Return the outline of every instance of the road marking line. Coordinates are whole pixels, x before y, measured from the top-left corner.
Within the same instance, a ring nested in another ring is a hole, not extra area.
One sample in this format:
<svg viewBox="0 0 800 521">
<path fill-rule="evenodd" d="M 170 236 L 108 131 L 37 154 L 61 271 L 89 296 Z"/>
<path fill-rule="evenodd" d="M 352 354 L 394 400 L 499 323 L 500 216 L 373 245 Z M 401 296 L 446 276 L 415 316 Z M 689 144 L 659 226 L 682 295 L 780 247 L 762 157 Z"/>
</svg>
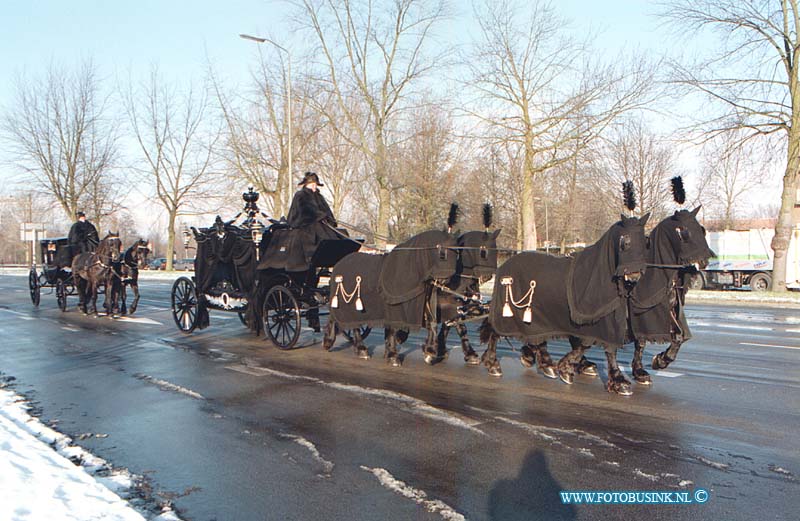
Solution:
<svg viewBox="0 0 800 521">
<path fill-rule="evenodd" d="M 800 346 L 773 345 L 773 344 L 750 343 L 746 342 L 740 342 L 740 345 L 754 346 L 763 347 L 772 347 L 788 349 L 800 350 Z"/>
<path fill-rule="evenodd" d="M 758 331 L 773 331 L 776 329 L 772 328 L 763 326 L 749 326 L 745 325 L 723 324 L 717 324 L 705 322 L 696 322 L 690 321 L 690 326 L 703 327 L 713 327 L 731 329 L 747 330 Z"/>
<path fill-rule="evenodd" d="M 659 370 L 652 370 L 653 374 L 660 376 L 662 376 L 671 378 L 683 376 L 685 375 L 682 373 L 677 373 L 669 371 Z"/>
<path fill-rule="evenodd" d="M 793 333 L 800 333 L 800 329 L 786 329 L 786 332 Z"/>
</svg>

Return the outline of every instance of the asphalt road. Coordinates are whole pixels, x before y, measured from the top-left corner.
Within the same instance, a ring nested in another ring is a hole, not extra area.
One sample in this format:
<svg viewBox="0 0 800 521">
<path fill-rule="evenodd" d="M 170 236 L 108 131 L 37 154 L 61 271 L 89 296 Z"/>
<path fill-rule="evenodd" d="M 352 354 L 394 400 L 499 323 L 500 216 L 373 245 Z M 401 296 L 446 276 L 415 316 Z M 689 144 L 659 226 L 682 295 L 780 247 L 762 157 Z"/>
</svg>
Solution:
<svg viewBox="0 0 800 521">
<path fill-rule="evenodd" d="M 212 311 L 210 328 L 187 336 L 178 332 L 168 310 L 170 283 L 143 282 L 141 307 L 132 321 L 80 315 L 72 298 L 67 313 L 59 312 L 54 295 L 43 294 L 40 308 L 32 308 L 24 277 L 0 276 L 0 373 L 14 377 L 15 390 L 33 400 L 41 417 L 68 435 L 102 434 L 108 437 L 86 437 L 78 443 L 116 465 L 147 476 L 155 497 L 171 500 L 186 520 L 341 519 L 448 519 L 451 510 L 471 519 L 795 519 L 800 508 L 798 429 L 800 425 L 800 309 L 690 305 L 687 313 L 695 335 L 667 371 L 653 372 L 653 387 L 634 386 L 634 396 L 622 397 L 605 392 L 602 378 L 579 376 L 572 387 L 522 367 L 508 343 L 500 352 L 504 378 L 490 378 L 483 367 L 464 366 L 455 334 L 449 360 L 432 368 L 424 364 L 415 337 L 401 347 L 406 361 L 401 369 L 383 363 L 382 335 L 374 333 L 366 340 L 374 355 L 370 361 L 357 360 L 344 339 L 328 354 L 320 348 L 321 337 L 305 331 L 300 348 L 285 353 L 249 333 L 235 316 Z M 668 491 L 693 493 L 698 487 L 709 491 L 707 503 L 682 505 L 561 505 L 559 490 Z M 605 357 L 596 347 L 588 353 L 604 373 Z M 566 353 L 566 343 L 551 343 L 554 359 Z M 631 349 L 620 354 L 627 370 Z M 651 345 L 646 360 L 661 349 Z"/>
</svg>

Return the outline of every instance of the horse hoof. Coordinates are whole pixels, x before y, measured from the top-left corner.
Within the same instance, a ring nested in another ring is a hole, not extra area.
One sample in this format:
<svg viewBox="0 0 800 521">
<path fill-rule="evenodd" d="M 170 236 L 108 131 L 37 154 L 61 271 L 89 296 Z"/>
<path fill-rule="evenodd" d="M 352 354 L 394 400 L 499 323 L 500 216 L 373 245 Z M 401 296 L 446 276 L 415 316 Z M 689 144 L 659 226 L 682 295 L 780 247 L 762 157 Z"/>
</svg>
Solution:
<svg viewBox="0 0 800 521">
<path fill-rule="evenodd" d="M 562 382 L 566 384 L 571 385 L 574 383 L 574 375 L 565 371 L 559 370 L 558 375 Z"/>
<path fill-rule="evenodd" d="M 387 358 L 387 363 L 393 367 L 401 367 L 402 364 L 398 356 L 392 356 Z"/>
<path fill-rule="evenodd" d="M 587 360 L 583 360 L 583 361 L 579 363 L 576 369 L 579 374 L 590 376 L 598 376 L 597 365 L 592 362 Z"/>
<path fill-rule="evenodd" d="M 558 376 L 554 367 L 550 366 L 546 366 L 542 367 L 540 366 L 542 372 L 544 376 L 553 379 L 558 378 Z"/>
<path fill-rule="evenodd" d="M 630 384 L 626 382 L 620 382 L 609 380 L 607 387 L 608 392 L 615 393 L 622 396 L 629 396 L 633 394 Z"/>
<path fill-rule="evenodd" d="M 369 351 L 365 348 L 360 348 L 356 350 L 356 354 L 357 358 L 367 360 L 371 357 L 370 356 Z"/>
<path fill-rule="evenodd" d="M 479 365 L 480 363 L 480 359 L 476 353 L 472 353 L 464 356 L 464 360 L 467 365 Z"/>
<path fill-rule="evenodd" d="M 669 364 L 662 358 L 660 354 L 658 354 L 653 357 L 651 367 L 655 370 L 662 370 L 667 368 Z"/>
<path fill-rule="evenodd" d="M 424 357 L 424 362 L 428 365 L 433 365 L 435 357 L 434 356 L 430 354 L 426 354 Z"/>
<path fill-rule="evenodd" d="M 493 366 L 488 369 L 488 371 L 489 375 L 495 377 L 501 377 L 503 376 L 502 369 L 498 366 Z"/>
<path fill-rule="evenodd" d="M 634 372 L 633 377 L 636 382 L 642 385 L 652 385 L 652 380 L 650 374 L 643 370 L 640 372 Z"/>
<path fill-rule="evenodd" d="M 523 355 L 521 355 L 519 360 L 520 360 L 521 365 L 526 368 L 532 368 L 534 364 L 534 360 L 530 359 Z"/>
</svg>

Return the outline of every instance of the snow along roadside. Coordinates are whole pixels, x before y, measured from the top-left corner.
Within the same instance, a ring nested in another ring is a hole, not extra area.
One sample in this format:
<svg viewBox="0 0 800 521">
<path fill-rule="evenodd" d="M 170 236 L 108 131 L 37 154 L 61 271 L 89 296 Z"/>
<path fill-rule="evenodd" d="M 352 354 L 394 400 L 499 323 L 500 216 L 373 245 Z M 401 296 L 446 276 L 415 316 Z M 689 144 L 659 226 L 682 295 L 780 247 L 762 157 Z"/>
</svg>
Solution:
<svg viewBox="0 0 800 521">
<path fill-rule="evenodd" d="M 24 398 L 2 387 L 0 382 L 0 520 L 48 521 L 54 519 L 84 521 L 102 520 L 115 521 L 181 521 L 168 505 L 158 513 L 137 510 L 125 498 L 134 491 L 134 478 L 127 471 L 113 470 L 107 462 L 72 444 L 71 438 L 55 431 L 30 415 Z"/>
</svg>

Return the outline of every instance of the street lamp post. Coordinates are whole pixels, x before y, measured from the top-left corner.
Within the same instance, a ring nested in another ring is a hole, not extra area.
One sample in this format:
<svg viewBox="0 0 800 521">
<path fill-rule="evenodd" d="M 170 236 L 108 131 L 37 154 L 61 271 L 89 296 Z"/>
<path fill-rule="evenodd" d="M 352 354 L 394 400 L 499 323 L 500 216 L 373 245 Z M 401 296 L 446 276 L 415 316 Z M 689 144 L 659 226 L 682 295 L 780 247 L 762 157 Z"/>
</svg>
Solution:
<svg viewBox="0 0 800 521">
<path fill-rule="evenodd" d="M 290 180 L 292 173 L 292 158 L 293 154 L 292 143 L 293 134 L 292 119 L 292 104 L 291 81 L 291 54 L 287 49 L 275 42 L 267 38 L 259 37 L 246 34 L 239 34 L 240 38 L 253 41 L 259 43 L 267 43 L 271 44 L 280 50 L 286 53 L 287 57 L 287 73 L 285 83 L 285 87 L 287 99 L 288 139 L 288 168 Z"/>
</svg>

